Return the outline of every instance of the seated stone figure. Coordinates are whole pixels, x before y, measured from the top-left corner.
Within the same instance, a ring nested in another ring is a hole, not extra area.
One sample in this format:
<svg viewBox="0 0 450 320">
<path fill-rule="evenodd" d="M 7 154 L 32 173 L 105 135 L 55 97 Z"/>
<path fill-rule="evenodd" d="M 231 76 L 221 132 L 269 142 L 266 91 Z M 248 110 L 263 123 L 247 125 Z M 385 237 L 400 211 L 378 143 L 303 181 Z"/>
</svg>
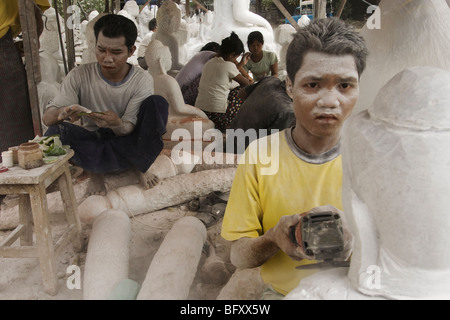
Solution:
<svg viewBox="0 0 450 320">
<path fill-rule="evenodd" d="M 448 211 L 450 207 L 450 172 L 448 168 L 450 153 L 448 146 L 450 138 L 450 72 L 432 67 L 413 67 L 399 73 L 381 89 L 370 107 L 349 119 L 343 138 L 343 201 L 345 218 L 355 240 L 350 268 L 340 268 L 323 271 L 303 280 L 286 298 L 291 299 L 371 299 L 376 298 L 399 299 L 450 299 L 450 259 Z"/>
<path fill-rule="evenodd" d="M 169 48 L 157 40 L 152 40 L 148 46 L 146 51 L 145 58 L 149 72 L 152 76 L 154 80 L 154 86 L 155 94 L 159 95 L 165 98 L 169 104 L 169 116 L 166 128 L 168 132 L 162 137 L 165 139 L 170 139 L 172 132 L 176 129 L 181 128 L 185 128 L 191 131 L 193 130 L 195 121 L 201 121 L 203 130 L 214 128 L 214 124 L 208 118 L 202 110 L 193 106 L 185 104 L 179 84 L 173 77 L 167 74 L 171 64 L 171 54 Z"/>
<path fill-rule="evenodd" d="M 266 49 L 270 51 L 275 51 L 276 47 L 274 41 L 273 30 L 269 22 L 262 17 L 250 11 L 250 0 L 215 0 L 214 3 L 215 18 L 212 30 L 211 37 L 212 41 L 220 43 L 222 39 L 228 37 L 231 32 L 235 32 L 243 42 L 247 40 L 248 34 L 254 31 L 259 31 L 264 35 Z"/>
</svg>

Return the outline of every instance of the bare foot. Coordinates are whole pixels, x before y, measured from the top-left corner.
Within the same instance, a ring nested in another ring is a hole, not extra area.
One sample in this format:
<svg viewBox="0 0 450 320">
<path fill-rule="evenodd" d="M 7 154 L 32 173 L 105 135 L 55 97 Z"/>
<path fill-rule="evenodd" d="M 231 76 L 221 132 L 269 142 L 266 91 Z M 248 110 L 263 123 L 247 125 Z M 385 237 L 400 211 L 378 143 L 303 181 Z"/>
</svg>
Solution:
<svg viewBox="0 0 450 320">
<path fill-rule="evenodd" d="M 155 174 L 149 172 L 143 173 L 137 169 L 136 168 L 136 172 L 138 176 L 140 183 L 144 190 L 147 190 L 152 188 L 158 184 L 160 180 L 159 179 Z"/>
<path fill-rule="evenodd" d="M 87 187 L 87 195 L 89 196 L 94 195 L 98 195 L 105 196 L 107 192 L 106 189 L 104 179 L 104 175 L 102 174 L 98 174 L 90 173 L 90 178 Z"/>
</svg>

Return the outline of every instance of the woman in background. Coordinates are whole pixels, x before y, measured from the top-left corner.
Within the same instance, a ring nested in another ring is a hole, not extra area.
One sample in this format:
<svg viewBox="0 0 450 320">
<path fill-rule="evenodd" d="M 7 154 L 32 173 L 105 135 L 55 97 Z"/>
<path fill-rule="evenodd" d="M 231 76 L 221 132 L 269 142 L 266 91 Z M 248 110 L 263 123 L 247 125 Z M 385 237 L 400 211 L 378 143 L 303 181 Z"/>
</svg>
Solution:
<svg viewBox="0 0 450 320">
<path fill-rule="evenodd" d="M 249 34 L 247 44 L 250 51 L 251 52 L 246 54 L 249 55 L 249 59 L 244 68 L 247 73 L 252 71 L 253 77 L 253 81 L 257 82 L 268 76 L 278 77 L 278 58 L 275 52 L 272 52 L 263 50 L 264 44 L 264 39 L 262 33 L 255 31 Z"/>
<path fill-rule="evenodd" d="M 218 55 L 207 62 L 204 67 L 200 81 L 198 96 L 194 105 L 203 110 L 207 115 L 210 120 L 214 122 L 216 128 L 224 132 L 230 125 L 243 101 L 237 98 L 240 87 L 231 90 L 233 79 L 242 87 L 248 86 L 249 82 L 238 70 L 243 67 L 248 60 L 245 56 L 237 66 L 234 62 L 244 51 L 244 46 L 242 42 L 233 31 L 230 37 L 223 39 Z"/>
<path fill-rule="evenodd" d="M 258 31 L 254 31 L 249 34 L 247 44 L 250 51 L 244 55 L 248 57 L 248 62 L 240 69 L 241 73 L 250 81 L 251 85 L 241 90 L 238 96 L 240 99 L 245 100 L 253 91 L 261 80 L 268 76 L 278 77 L 278 58 L 277 53 L 263 50 L 264 44 L 264 36 Z M 250 71 L 253 75 L 253 79 L 249 74 Z"/>
</svg>

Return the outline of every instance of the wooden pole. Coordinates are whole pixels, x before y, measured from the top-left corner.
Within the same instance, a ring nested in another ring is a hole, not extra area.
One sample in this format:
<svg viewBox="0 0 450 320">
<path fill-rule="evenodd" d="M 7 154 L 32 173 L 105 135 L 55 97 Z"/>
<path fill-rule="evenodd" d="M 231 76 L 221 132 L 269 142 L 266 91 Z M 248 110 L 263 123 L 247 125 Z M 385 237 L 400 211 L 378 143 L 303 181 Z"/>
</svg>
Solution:
<svg viewBox="0 0 450 320">
<path fill-rule="evenodd" d="M 53 0 L 53 8 L 55 9 L 56 15 L 56 19 L 58 32 L 58 36 L 59 40 L 61 53 L 62 54 L 63 64 L 65 73 L 67 76 L 68 70 L 66 58 L 66 54 L 64 49 L 64 45 L 62 39 L 61 25 L 60 23 L 58 11 L 58 5 L 57 0 Z"/>
<path fill-rule="evenodd" d="M 68 69 L 69 71 L 73 69 L 75 66 L 75 55 L 74 34 L 73 29 L 68 27 L 68 23 L 67 22 L 68 18 L 67 9 L 71 4 L 72 6 L 72 1 L 70 0 L 63 0 L 64 23 L 65 28 L 64 29 L 64 30 L 66 38 L 66 45 L 67 55 Z"/>
<path fill-rule="evenodd" d="M 314 0 L 314 19 L 326 18 L 326 0 Z"/>
<path fill-rule="evenodd" d="M 290 14 L 279 0 L 272 0 L 273 2 L 278 8 L 282 14 L 286 17 L 293 27 L 297 30 L 300 28 L 297 22 L 292 18 L 291 14 Z"/>
<path fill-rule="evenodd" d="M 42 128 L 37 85 L 41 80 L 41 76 L 39 52 L 39 39 L 36 22 L 35 11 L 35 5 L 33 0 L 18 0 L 20 22 L 22 31 L 24 50 L 26 72 L 32 119 L 35 136 L 36 135 L 42 136 Z"/>
<path fill-rule="evenodd" d="M 141 13 L 151 0 L 147 0 L 145 4 L 141 7 L 140 8 L 139 12 Z"/>
<path fill-rule="evenodd" d="M 196 0 L 193 0 L 195 4 L 196 3 L 204 12 L 208 12 L 208 9 L 206 8 L 200 3 Z"/>
<path fill-rule="evenodd" d="M 190 0 L 186 0 L 185 2 L 185 6 L 186 16 L 189 17 L 190 17 Z"/>
<path fill-rule="evenodd" d="M 342 14 L 344 8 L 346 4 L 347 0 L 342 0 L 342 1 L 339 8 L 336 16 L 338 17 L 336 18 L 340 18 Z"/>
</svg>

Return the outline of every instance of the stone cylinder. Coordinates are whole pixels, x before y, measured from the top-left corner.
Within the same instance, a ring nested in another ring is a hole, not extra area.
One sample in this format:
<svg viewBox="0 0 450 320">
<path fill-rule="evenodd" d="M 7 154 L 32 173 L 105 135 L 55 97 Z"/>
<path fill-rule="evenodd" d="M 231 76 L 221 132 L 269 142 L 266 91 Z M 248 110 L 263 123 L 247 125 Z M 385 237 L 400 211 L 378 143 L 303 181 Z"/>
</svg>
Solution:
<svg viewBox="0 0 450 320">
<path fill-rule="evenodd" d="M 183 300 L 187 298 L 199 264 L 204 243 L 206 240 L 206 228 L 200 220 L 192 216 L 188 216 L 178 220 L 166 236 L 159 249 L 155 255 L 149 268 L 137 299 L 140 300 Z"/>
<path fill-rule="evenodd" d="M 83 295 L 83 300 L 104 300 L 108 298 L 115 287 L 123 280 L 128 278 L 129 266 L 129 244 L 131 236 L 131 229 L 130 220 L 127 214 L 121 211 L 115 210 L 107 210 L 95 219 L 92 227 L 86 259 L 84 276 Z"/>
</svg>

